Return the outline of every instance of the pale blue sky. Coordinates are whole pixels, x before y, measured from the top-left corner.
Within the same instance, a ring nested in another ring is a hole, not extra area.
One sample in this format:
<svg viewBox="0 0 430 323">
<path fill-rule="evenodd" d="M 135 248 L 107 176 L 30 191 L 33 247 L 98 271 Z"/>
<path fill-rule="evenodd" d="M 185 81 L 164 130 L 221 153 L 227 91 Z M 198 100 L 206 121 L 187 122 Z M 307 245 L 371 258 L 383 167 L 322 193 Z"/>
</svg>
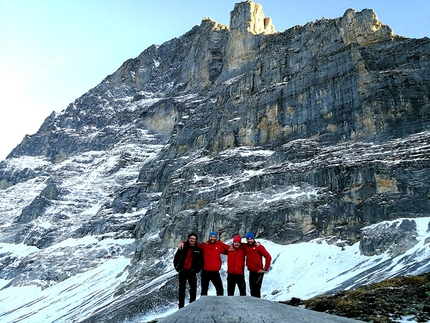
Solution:
<svg viewBox="0 0 430 323">
<path fill-rule="evenodd" d="M 156 0 L 152 1 L 136 0 L 0 0 L 0 160 L 4 159 L 11 150 L 21 141 L 25 134 L 34 134 L 51 111 L 61 111 L 77 98 L 99 83 L 108 75 L 113 73 L 126 59 L 136 57 L 151 44 L 161 44 L 188 31 L 205 17 L 209 17 L 220 23 L 229 24 L 230 12 L 237 0 Z M 285 0 L 254 0 L 262 5 L 266 17 L 271 17 L 277 31 L 283 31 L 291 27 L 319 19 L 341 17 L 349 7 L 359 11 L 365 8 L 374 9 L 381 22 L 390 26 L 395 34 L 413 38 L 430 37 L 430 0 Z"/>
</svg>

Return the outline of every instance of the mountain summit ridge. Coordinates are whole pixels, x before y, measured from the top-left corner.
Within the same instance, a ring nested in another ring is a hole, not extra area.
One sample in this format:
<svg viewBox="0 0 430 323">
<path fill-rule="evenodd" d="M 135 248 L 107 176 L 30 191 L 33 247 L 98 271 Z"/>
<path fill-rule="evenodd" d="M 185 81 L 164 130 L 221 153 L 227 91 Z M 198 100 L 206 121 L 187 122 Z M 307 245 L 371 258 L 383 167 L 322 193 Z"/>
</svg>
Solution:
<svg viewBox="0 0 430 323">
<path fill-rule="evenodd" d="M 352 277 L 325 279 L 339 283 L 315 292 L 354 287 L 393 275 L 424 272 L 430 268 L 421 258 L 427 251 L 425 223 L 430 217 L 429 131 L 430 119 L 430 40 L 398 37 L 369 8 L 359 13 L 349 8 L 341 18 L 319 20 L 278 33 L 259 5 L 247 0 L 234 6 L 229 27 L 207 18 L 180 37 L 147 48 L 137 57 L 126 61 L 112 74 L 60 112 L 51 114 L 34 135 L 27 136 L 0 165 L 0 242 L 7 251 L 12 246 L 23 246 L 27 253 L 19 255 L 12 251 L 1 253 L 0 277 L 4 294 L 14 288 L 36 286 L 45 291 L 114 263 L 115 269 L 103 276 L 113 281 L 106 292 L 94 285 L 94 303 L 85 303 L 82 314 L 70 310 L 65 316 L 80 321 L 103 317 L 106 322 L 161 308 L 175 301 L 176 280 L 171 261 L 175 247 L 192 229 L 202 238 L 215 229 L 221 239 L 227 241 L 235 234 L 253 231 L 259 239 L 287 247 L 310 243 L 315 249 L 326 243 L 339 249 L 350 247 L 360 254 L 360 265 L 349 271 Z M 289 282 L 277 290 L 266 291 L 265 296 L 274 298 L 288 295 L 294 283 Z M 72 241 L 77 244 L 74 248 L 64 245 Z M 392 269 L 404 260 L 400 269 Z"/>
</svg>

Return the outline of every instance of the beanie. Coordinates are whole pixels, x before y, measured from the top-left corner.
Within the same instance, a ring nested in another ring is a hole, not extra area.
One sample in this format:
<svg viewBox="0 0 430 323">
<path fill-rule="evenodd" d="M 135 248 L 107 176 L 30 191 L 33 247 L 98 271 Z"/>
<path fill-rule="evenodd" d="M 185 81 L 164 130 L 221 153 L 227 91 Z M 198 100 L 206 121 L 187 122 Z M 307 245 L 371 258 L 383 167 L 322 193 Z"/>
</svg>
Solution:
<svg viewBox="0 0 430 323">
<path fill-rule="evenodd" d="M 241 236 L 240 235 L 236 235 L 235 237 L 234 235 L 233 242 L 240 242 L 241 240 Z"/>
<path fill-rule="evenodd" d="M 214 235 L 217 239 L 217 235 L 216 232 L 212 231 L 213 232 L 210 232 L 208 237 L 210 238 L 210 236 Z"/>
<path fill-rule="evenodd" d="M 248 232 L 246 235 L 247 240 L 249 238 L 255 239 L 255 237 L 253 233 L 252 232 Z"/>
</svg>

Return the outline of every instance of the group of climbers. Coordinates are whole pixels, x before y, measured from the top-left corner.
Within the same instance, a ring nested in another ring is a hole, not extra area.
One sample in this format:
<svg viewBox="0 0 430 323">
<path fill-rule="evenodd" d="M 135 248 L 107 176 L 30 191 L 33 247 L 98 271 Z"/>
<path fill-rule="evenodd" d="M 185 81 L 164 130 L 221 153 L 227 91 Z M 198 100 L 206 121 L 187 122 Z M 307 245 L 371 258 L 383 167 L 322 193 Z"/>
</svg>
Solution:
<svg viewBox="0 0 430 323">
<path fill-rule="evenodd" d="M 201 272 L 201 296 L 207 296 L 210 281 L 215 286 L 217 296 L 224 296 L 224 289 L 220 274 L 220 270 L 222 265 L 221 254 L 227 255 L 227 294 L 233 297 L 236 285 L 241 296 L 246 296 L 245 267 L 245 263 L 249 272 L 249 277 L 248 279 L 251 296 L 261 298 L 261 289 L 264 273 L 269 270 L 272 258 L 266 249 L 260 243 L 255 241 L 255 235 L 249 231 L 246 235 L 246 243 L 241 242 L 242 239 L 240 235 L 234 235 L 232 244 L 229 245 L 218 240 L 216 232 L 210 232 L 207 242 L 197 243 L 197 233 L 189 233 L 188 240 L 180 244 L 174 258 L 174 268 L 178 271 L 179 283 L 179 308 L 184 307 L 187 280 L 188 281 L 190 292 L 190 303 L 196 300 L 197 280 L 197 273 Z M 263 265 L 263 257 L 265 260 Z"/>
</svg>

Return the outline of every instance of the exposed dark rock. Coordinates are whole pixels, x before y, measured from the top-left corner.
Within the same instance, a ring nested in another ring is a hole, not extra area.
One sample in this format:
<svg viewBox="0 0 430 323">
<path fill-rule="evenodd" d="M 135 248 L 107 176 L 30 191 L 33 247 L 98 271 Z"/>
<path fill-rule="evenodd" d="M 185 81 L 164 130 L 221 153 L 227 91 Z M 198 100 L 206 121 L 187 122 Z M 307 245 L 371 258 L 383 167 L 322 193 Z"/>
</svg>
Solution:
<svg viewBox="0 0 430 323">
<path fill-rule="evenodd" d="M 360 249 L 361 253 L 370 256 L 386 252 L 393 256 L 396 256 L 401 254 L 413 247 L 418 242 L 416 238 L 417 237 L 416 224 L 414 220 L 400 220 L 393 223 L 382 223 L 363 229 L 360 241 Z"/>
<path fill-rule="evenodd" d="M 37 196 L 29 205 L 24 208 L 21 214 L 17 219 L 18 224 L 19 223 L 26 223 L 30 222 L 35 219 L 44 214 L 46 208 L 50 206 L 51 204 L 50 200 L 43 196 Z"/>
</svg>

